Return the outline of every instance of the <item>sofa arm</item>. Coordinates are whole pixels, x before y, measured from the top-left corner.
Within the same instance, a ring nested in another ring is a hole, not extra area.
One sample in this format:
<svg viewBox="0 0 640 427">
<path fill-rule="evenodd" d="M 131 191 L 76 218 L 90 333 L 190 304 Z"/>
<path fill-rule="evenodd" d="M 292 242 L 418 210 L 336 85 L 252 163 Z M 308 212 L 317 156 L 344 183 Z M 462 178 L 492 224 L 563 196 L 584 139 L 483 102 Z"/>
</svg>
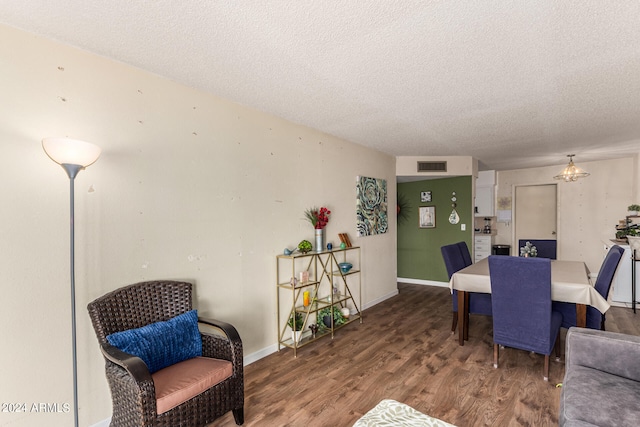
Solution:
<svg viewBox="0 0 640 427">
<path fill-rule="evenodd" d="M 617 333 L 573 327 L 568 330 L 566 338 L 566 371 L 570 371 L 572 364 L 587 367 L 640 382 L 640 365 L 638 361 L 640 357 L 640 337 Z"/>
</svg>

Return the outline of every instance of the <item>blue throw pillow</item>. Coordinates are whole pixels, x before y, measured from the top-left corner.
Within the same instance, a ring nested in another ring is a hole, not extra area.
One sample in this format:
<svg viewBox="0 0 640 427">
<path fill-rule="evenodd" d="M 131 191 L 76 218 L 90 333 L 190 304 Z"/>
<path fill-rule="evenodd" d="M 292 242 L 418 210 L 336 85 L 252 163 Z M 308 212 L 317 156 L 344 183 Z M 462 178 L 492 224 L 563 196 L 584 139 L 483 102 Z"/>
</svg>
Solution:
<svg viewBox="0 0 640 427">
<path fill-rule="evenodd" d="M 145 362 L 151 374 L 178 362 L 202 355 L 202 340 L 197 324 L 197 311 L 193 310 L 168 320 L 147 325 L 143 327 L 114 333 L 107 336 L 107 340 L 110 344 L 127 353 L 141 358 Z"/>
</svg>

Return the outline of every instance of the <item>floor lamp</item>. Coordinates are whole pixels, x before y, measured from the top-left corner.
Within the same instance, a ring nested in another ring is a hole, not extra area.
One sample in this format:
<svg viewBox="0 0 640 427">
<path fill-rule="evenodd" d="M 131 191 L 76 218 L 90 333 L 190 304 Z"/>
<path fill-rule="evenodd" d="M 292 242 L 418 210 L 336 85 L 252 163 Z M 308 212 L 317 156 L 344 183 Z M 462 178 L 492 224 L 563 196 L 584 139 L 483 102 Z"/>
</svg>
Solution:
<svg viewBox="0 0 640 427">
<path fill-rule="evenodd" d="M 73 370 L 74 417 L 75 427 L 78 427 L 77 362 L 76 335 L 75 288 L 74 243 L 74 180 L 79 171 L 94 163 L 98 158 L 101 152 L 99 147 L 90 143 L 78 140 L 66 138 L 44 138 L 42 142 L 43 149 L 52 160 L 63 167 L 70 179 L 70 274 L 71 296 L 72 340 Z"/>
</svg>

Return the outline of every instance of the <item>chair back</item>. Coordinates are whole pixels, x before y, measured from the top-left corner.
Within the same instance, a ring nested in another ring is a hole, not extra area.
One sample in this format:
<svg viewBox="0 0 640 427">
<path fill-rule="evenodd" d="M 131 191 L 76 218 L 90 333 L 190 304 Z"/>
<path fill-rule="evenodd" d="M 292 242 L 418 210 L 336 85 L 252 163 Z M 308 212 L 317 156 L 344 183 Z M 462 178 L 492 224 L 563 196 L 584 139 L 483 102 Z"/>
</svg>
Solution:
<svg viewBox="0 0 640 427">
<path fill-rule="evenodd" d="M 557 259 L 557 241 L 549 239 L 520 239 L 519 242 L 519 248 L 525 246 L 526 242 L 530 242 L 537 250 L 537 257 L 540 258 Z"/>
<path fill-rule="evenodd" d="M 137 328 L 160 321 L 164 321 L 192 310 L 192 287 L 191 283 L 172 281 L 147 281 L 123 287 L 106 294 L 88 304 L 88 309 L 97 337 L 101 344 L 106 344 L 106 337 L 112 333 Z"/>
<path fill-rule="evenodd" d="M 498 256 L 491 255 L 489 261 L 494 337 L 494 343 L 517 348 L 543 354 L 549 354 L 555 341 L 555 335 L 550 337 L 551 321 L 551 260 L 543 258 L 529 258 Z"/>
<path fill-rule="evenodd" d="M 458 243 L 454 244 L 446 245 L 441 247 L 441 251 L 447 271 L 449 278 L 456 272 L 467 266 L 465 262 L 463 254 Z"/>
<path fill-rule="evenodd" d="M 596 280 L 595 287 L 600 295 L 607 299 L 614 275 L 624 252 L 624 249 L 617 245 L 613 245 L 609 250 L 601 266 Z"/>
<path fill-rule="evenodd" d="M 462 241 L 457 243 L 462 255 L 464 263 L 465 263 L 465 267 L 471 265 L 472 263 L 471 255 L 467 245 L 466 242 Z"/>
</svg>

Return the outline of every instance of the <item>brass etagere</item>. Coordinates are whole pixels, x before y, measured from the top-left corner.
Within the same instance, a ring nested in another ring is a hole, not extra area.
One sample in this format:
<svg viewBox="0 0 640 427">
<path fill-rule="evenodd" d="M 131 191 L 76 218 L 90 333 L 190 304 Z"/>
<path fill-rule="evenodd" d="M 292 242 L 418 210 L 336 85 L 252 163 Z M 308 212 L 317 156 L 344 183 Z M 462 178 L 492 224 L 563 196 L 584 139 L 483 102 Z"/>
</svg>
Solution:
<svg viewBox="0 0 640 427">
<path fill-rule="evenodd" d="M 362 315 L 359 307 L 361 303 L 361 255 L 359 247 L 350 247 L 317 252 L 295 253 L 288 255 L 280 255 L 276 256 L 277 289 L 278 350 L 285 346 L 294 349 L 294 357 L 297 357 L 297 349 L 326 336 L 334 336 L 335 330 L 355 321 L 362 323 Z M 350 308 L 350 315 L 344 324 L 337 326 L 332 323 L 330 327 L 321 327 L 314 335 L 308 327 L 314 323 L 319 324 L 322 320 L 317 318 L 317 313 L 324 308 L 329 308 L 333 319 L 333 310 L 338 310 L 345 307 Z M 301 329 L 302 337 L 298 342 L 285 334 L 291 329 L 287 325 L 287 320 L 295 313 L 300 313 L 305 318 Z M 291 307 L 281 309 L 281 293 L 291 293 Z M 338 265 L 341 262 L 350 262 L 353 266 L 347 273 L 341 271 Z M 304 305 L 304 292 L 309 292 L 308 304 Z M 308 272 L 308 278 L 301 281 L 301 272 Z M 357 285 L 357 300 L 351 291 Z"/>
</svg>

